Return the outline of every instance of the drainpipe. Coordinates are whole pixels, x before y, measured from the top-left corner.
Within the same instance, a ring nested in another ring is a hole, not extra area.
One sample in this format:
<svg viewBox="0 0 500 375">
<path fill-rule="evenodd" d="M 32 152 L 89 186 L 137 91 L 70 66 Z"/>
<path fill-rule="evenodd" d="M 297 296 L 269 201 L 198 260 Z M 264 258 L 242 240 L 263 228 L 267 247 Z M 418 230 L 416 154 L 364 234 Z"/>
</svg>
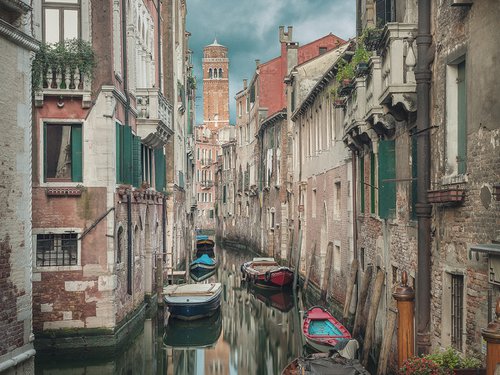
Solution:
<svg viewBox="0 0 500 375">
<path fill-rule="evenodd" d="M 129 118 L 130 100 L 128 90 L 128 80 L 127 45 L 127 18 L 126 1 L 122 0 L 122 39 L 123 53 L 122 60 L 123 66 L 123 88 L 126 99 L 125 114 L 125 125 L 129 126 Z"/>
<path fill-rule="evenodd" d="M 129 190 L 127 200 L 127 259 L 127 293 L 132 296 L 132 285 L 133 269 L 132 265 L 133 259 L 132 236 L 132 195 L 131 190 Z"/>
<path fill-rule="evenodd" d="M 355 151 L 351 151 L 352 153 L 352 190 L 353 188 L 352 195 L 352 203 L 353 207 L 352 208 L 353 222 L 352 226 L 353 234 L 353 253 L 354 259 L 358 259 L 357 246 L 357 241 L 358 237 L 357 232 L 357 156 Z M 359 276 L 359 271 L 358 274 Z"/>
<path fill-rule="evenodd" d="M 428 203 L 427 192 L 430 186 L 430 139 L 428 130 L 430 125 L 430 94 L 431 74 L 430 65 L 432 61 L 431 50 L 432 37 L 430 33 L 431 9 L 430 0 L 419 0 L 418 5 L 418 30 L 416 40 L 418 56 L 415 72 L 417 96 L 417 197 L 416 211 L 418 222 L 418 251 L 416 311 L 417 339 L 417 354 L 428 354 L 430 347 L 430 317 L 431 265 L 431 239 L 430 235 L 432 206 Z"/>
<path fill-rule="evenodd" d="M 162 73 L 162 63 L 161 42 L 161 12 L 160 10 L 161 0 L 157 0 L 157 28 L 158 50 L 157 58 L 158 64 L 158 77 L 159 89 L 162 94 L 163 94 L 162 90 L 163 86 Z"/>
<path fill-rule="evenodd" d="M 362 34 L 361 15 L 362 11 L 361 10 L 361 4 L 362 4 L 361 0 L 356 0 L 356 36 L 358 37 Z"/>
</svg>

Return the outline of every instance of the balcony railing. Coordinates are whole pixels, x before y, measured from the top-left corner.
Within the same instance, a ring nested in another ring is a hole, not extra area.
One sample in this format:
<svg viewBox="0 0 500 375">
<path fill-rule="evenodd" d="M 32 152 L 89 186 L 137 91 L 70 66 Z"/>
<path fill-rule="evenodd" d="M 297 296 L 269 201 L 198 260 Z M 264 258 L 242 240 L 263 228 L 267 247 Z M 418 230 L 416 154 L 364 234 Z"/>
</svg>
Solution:
<svg viewBox="0 0 500 375">
<path fill-rule="evenodd" d="M 212 180 L 204 180 L 200 182 L 200 186 L 204 189 L 209 189 L 213 187 L 214 185 L 214 181 Z"/>
<path fill-rule="evenodd" d="M 142 138 L 142 142 L 147 145 L 154 148 L 164 145 L 167 141 L 169 136 L 174 133 L 172 125 L 172 106 L 168 103 L 166 99 L 157 89 L 150 88 L 136 89 L 137 108 L 138 112 L 137 124 L 138 134 Z"/>
</svg>

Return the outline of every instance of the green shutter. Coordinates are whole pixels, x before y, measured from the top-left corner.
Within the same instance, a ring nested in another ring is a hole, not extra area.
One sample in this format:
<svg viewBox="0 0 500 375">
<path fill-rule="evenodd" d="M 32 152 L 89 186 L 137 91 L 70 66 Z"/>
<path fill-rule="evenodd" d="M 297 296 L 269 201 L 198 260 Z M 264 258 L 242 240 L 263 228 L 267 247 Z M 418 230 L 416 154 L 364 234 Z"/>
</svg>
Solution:
<svg viewBox="0 0 500 375">
<path fill-rule="evenodd" d="M 462 174 L 466 173 L 467 155 L 467 108 L 466 85 L 466 70 L 465 61 L 464 61 L 457 65 L 458 71 L 458 124 L 458 173 Z"/>
<path fill-rule="evenodd" d="M 43 131 L 43 181 L 46 182 L 47 180 L 47 126 L 48 125 L 44 124 Z"/>
<path fill-rule="evenodd" d="M 132 136 L 133 140 L 132 148 L 133 146 L 132 156 L 133 160 L 132 161 L 132 184 L 136 187 L 140 187 L 142 182 L 142 176 L 141 153 L 141 138 L 137 136 Z"/>
<path fill-rule="evenodd" d="M 365 213 L 365 183 L 364 162 L 364 156 L 359 157 L 360 178 L 360 209 L 361 213 Z"/>
<path fill-rule="evenodd" d="M 165 156 L 163 152 L 163 148 L 159 148 L 154 150 L 155 168 L 155 187 L 157 191 L 165 191 L 165 177 L 166 167 Z"/>
<path fill-rule="evenodd" d="M 375 209 L 376 211 L 375 204 L 375 155 L 373 152 L 370 155 L 370 213 L 375 214 Z"/>
<path fill-rule="evenodd" d="M 74 125 L 71 129 L 71 164 L 72 182 L 83 182 L 82 175 L 82 125 Z"/>
<path fill-rule="evenodd" d="M 132 167 L 132 153 L 133 137 L 131 128 L 128 126 L 124 126 L 123 133 L 123 168 L 122 166 L 123 174 L 123 182 L 126 184 L 132 184 L 132 176 L 133 172 Z"/>
<path fill-rule="evenodd" d="M 379 148 L 379 166 L 378 170 L 379 178 L 378 183 L 379 199 L 379 217 L 386 219 L 394 215 L 395 211 L 396 197 L 396 185 L 394 180 L 396 176 L 395 149 L 395 140 L 390 141 L 380 141 Z"/>
<path fill-rule="evenodd" d="M 115 123 L 116 145 L 116 182 L 119 183 L 123 183 L 123 174 L 122 170 L 123 162 L 123 127 L 119 123 Z"/>
</svg>

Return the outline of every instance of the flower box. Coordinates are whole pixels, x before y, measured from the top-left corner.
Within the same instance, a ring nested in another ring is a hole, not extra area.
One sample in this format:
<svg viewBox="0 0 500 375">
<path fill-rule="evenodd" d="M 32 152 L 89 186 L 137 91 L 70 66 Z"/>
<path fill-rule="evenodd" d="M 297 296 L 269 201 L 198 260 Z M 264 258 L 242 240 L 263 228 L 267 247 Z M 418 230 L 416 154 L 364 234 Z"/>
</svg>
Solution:
<svg viewBox="0 0 500 375">
<path fill-rule="evenodd" d="M 439 204 L 442 203 L 463 203 L 465 196 L 465 190 L 458 188 L 445 188 L 447 189 L 433 190 L 429 190 L 427 193 L 429 203 Z"/>
<path fill-rule="evenodd" d="M 333 104 L 335 108 L 341 108 L 345 107 L 345 99 L 341 98 L 338 98 L 334 100 L 334 104 Z"/>
</svg>

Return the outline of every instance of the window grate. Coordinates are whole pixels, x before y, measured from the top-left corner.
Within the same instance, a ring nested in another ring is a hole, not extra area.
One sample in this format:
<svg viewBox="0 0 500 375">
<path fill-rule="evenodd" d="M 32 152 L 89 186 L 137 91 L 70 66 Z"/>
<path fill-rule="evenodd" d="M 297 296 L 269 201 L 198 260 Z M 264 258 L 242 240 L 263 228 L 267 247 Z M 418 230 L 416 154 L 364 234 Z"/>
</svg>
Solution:
<svg viewBox="0 0 500 375">
<path fill-rule="evenodd" d="M 37 235 L 36 263 L 37 267 L 54 266 L 68 266 L 77 265 L 77 233 L 69 233 L 67 234 L 41 234 Z"/>
<path fill-rule="evenodd" d="M 459 350 L 462 350 L 463 322 L 463 288 L 464 284 L 463 275 L 452 275 L 451 282 L 451 304 L 452 302 L 451 310 L 452 314 L 451 318 L 451 338 L 452 346 Z"/>
</svg>

